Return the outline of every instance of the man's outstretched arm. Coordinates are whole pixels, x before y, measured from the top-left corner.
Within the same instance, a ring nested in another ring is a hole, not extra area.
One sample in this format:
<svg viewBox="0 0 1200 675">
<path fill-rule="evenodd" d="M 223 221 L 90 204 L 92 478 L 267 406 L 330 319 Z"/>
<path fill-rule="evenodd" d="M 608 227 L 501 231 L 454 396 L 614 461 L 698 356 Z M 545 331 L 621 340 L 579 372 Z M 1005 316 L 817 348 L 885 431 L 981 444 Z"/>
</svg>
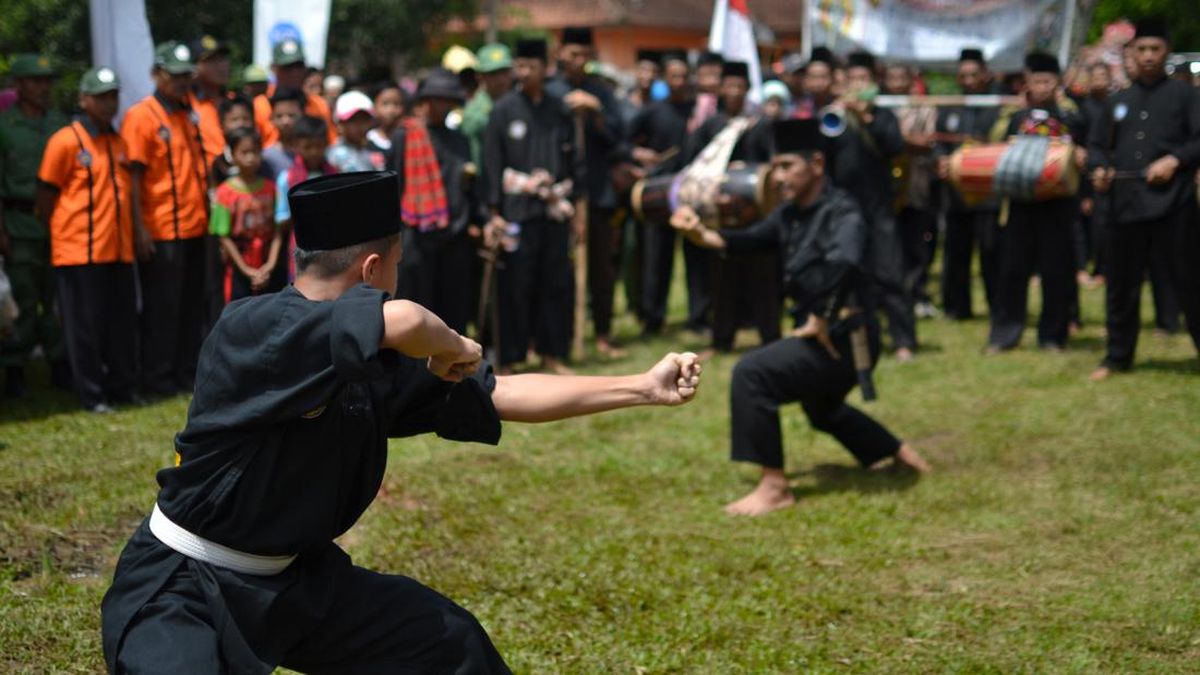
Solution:
<svg viewBox="0 0 1200 675">
<path fill-rule="evenodd" d="M 476 342 L 462 336 L 448 326 L 437 316 L 420 305 L 406 300 L 395 300 L 384 303 L 384 334 L 381 340 L 381 347 L 392 349 L 411 357 L 429 359 L 428 369 L 443 380 L 457 381 L 477 371 L 482 355 L 482 349 Z"/>
<path fill-rule="evenodd" d="M 534 423 L 552 421 L 641 405 L 679 405 L 692 400 L 699 385 L 701 368 L 696 355 L 690 353 L 678 354 L 672 353 L 663 358 L 652 368 L 644 373 L 626 376 L 562 376 L 529 374 L 498 377 L 492 400 L 501 420 Z"/>
</svg>

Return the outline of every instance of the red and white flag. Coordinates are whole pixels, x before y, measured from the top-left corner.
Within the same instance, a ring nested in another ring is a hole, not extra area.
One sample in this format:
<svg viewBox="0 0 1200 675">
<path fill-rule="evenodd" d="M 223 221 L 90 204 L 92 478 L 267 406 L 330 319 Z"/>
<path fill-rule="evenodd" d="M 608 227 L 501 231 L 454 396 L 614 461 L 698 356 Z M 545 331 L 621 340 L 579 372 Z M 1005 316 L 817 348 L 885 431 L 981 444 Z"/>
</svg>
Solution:
<svg viewBox="0 0 1200 675">
<path fill-rule="evenodd" d="M 746 62 L 749 66 L 750 80 L 751 85 L 749 99 L 756 103 L 761 102 L 761 70 L 753 26 L 749 13 L 747 0 L 715 0 L 713 16 L 709 39 L 709 50 L 722 55 L 726 60 Z"/>
</svg>

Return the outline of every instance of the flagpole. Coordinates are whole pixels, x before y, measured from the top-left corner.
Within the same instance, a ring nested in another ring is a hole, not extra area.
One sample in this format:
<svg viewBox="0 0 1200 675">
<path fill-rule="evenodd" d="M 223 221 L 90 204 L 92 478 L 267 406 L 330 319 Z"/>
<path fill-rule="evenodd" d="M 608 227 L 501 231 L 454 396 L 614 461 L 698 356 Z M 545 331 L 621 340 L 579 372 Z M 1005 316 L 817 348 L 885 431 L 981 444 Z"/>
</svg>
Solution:
<svg viewBox="0 0 1200 675">
<path fill-rule="evenodd" d="M 1060 63 L 1065 70 L 1070 60 L 1072 43 L 1073 43 L 1074 26 L 1078 4 L 1077 0 L 1064 0 L 1067 5 L 1065 14 L 1064 23 L 1058 57 Z"/>
</svg>

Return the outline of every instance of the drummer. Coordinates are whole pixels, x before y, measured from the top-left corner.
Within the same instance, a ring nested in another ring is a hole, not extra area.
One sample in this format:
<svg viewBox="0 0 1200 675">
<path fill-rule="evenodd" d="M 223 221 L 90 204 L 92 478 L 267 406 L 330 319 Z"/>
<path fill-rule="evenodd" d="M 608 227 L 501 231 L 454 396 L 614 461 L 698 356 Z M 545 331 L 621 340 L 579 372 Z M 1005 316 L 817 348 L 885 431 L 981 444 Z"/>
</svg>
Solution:
<svg viewBox="0 0 1200 675">
<path fill-rule="evenodd" d="M 992 354 L 1015 348 L 1019 344 L 1025 324 L 1030 276 L 1036 271 L 1040 278 L 1043 300 L 1037 334 L 1039 347 L 1051 351 L 1062 351 L 1068 338 L 1071 298 L 1075 291 L 1073 229 L 1078 210 L 1077 196 L 1073 195 L 1046 201 L 1010 201 L 1005 234 L 1000 240 L 999 279 L 995 306 L 992 311 L 987 353 Z M 1064 110 L 1058 102 L 1061 74 L 1059 63 L 1053 55 L 1033 51 L 1025 59 L 1026 106 L 1010 117 L 1006 136 L 1042 136 L 1069 143 L 1083 133 L 1083 121 L 1077 111 Z M 1086 162 L 1086 150 L 1076 145 L 1072 159 L 1079 168 Z"/>
</svg>

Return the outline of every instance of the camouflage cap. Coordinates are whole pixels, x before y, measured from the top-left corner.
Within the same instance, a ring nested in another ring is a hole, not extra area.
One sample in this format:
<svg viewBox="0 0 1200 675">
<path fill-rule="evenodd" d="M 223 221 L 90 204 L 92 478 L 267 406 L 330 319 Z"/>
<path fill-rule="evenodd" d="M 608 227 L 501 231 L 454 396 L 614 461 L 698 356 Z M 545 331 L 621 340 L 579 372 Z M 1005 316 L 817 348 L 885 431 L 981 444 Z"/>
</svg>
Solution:
<svg viewBox="0 0 1200 675">
<path fill-rule="evenodd" d="M 80 93 L 87 95 L 97 95 L 118 90 L 121 86 L 116 72 L 112 68 L 105 66 L 93 68 L 84 73 L 80 81 Z"/>
<path fill-rule="evenodd" d="M 478 51 L 477 57 L 478 63 L 477 70 L 481 73 L 488 73 L 508 69 L 512 67 L 512 59 L 510 50 L 506 45 L 498 43 L 492 43 L 484 46 Z"/>
<path fill-rule="evenodd" d="M 242 82 L 245 84 L 259 84 L 268 83 L 270 80 L 268 71 L 263 67 L 253 63 L 252 65 L 246 66 L 242 73 Z"/>
<path fill-rule="evenodd" d="M 188 74 L 194 72 L 195 68 L 192 58 L 192 52 L 188 46 L 177 41 L 168 41 L 161 44 L 156 48 L 154 64 L 155 68 L 160 68 L 173 75 Z"/>
<path fill-rule="evenodd" d="M 302 44 L 297 40 L 292 38 L 288 38 L 276 43 L 273 49 L 272 65 L 277 66 L 284 66 L 307 63 Z"/>
<path fill-rule="evenodd" d="M 26 53 L 14 55 L 10 65 L 10 74 L 14 77 L 40 77 L 55 76 L 57 73 L 48 56 Z"/>
</svg>

